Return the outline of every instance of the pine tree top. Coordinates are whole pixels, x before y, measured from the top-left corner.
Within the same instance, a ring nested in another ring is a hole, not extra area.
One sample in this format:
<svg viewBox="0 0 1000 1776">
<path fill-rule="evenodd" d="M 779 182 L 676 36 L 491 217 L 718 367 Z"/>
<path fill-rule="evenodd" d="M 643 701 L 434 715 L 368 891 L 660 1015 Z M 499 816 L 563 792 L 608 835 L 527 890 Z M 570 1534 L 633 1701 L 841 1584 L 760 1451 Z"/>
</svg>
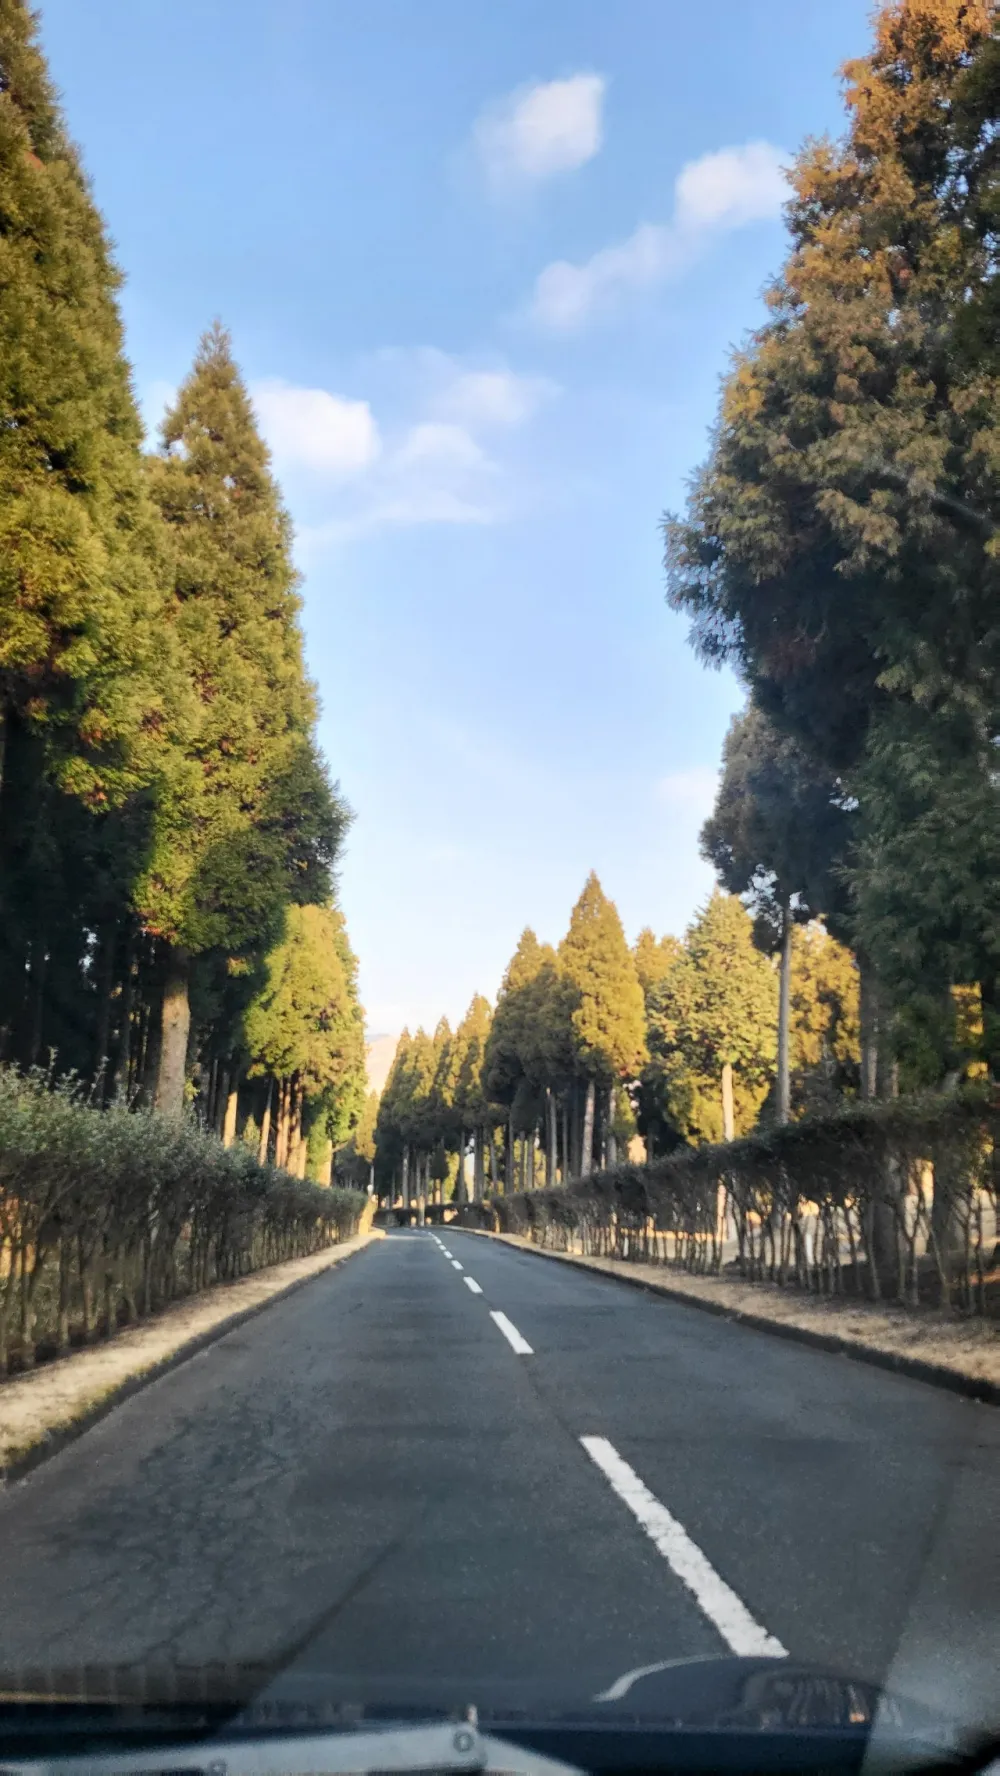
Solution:
<svg viewBox="0 0 1000 1776">
<path fill-rule="evenodd" d="M 572 1016 L 581 1069 L 604 1080 L 636 1074 L 646 1057 L 644 999 L 633 956 L 627 945 L 617 908 L 604 894 L 595 872 L 591 872 L 571 915 L 570 925 L 558 952 L 562 972 L 576 994 L 576 1004 Z"/>
</svg>

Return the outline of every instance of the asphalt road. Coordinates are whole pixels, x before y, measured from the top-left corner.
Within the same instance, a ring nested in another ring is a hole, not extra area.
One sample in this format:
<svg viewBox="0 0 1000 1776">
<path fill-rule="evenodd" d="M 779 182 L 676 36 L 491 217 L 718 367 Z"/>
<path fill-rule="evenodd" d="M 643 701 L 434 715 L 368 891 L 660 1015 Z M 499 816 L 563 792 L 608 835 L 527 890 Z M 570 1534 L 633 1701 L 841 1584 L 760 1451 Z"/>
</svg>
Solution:
<svg viewBox="0 0 1000 1776">
<path fill-rule="evenodd" d="M 895 1684 L 971 1719 L 999 1722 L 1000 1414 L 918 1383 L 784 1341 L 471 1234 L 400 1230 L 256 1317 L 152 1385 L 0 1498 L 0 1667 L 233 1662 L 269 1665 L 278 1684 L 316 1677 L 339 1697 L 370 1701 L 411 1692 L 452 1700 L 591 1697 L 627 1670 L 666 1659 L 723 1653 L 744 1641 Z"/>
</svg>

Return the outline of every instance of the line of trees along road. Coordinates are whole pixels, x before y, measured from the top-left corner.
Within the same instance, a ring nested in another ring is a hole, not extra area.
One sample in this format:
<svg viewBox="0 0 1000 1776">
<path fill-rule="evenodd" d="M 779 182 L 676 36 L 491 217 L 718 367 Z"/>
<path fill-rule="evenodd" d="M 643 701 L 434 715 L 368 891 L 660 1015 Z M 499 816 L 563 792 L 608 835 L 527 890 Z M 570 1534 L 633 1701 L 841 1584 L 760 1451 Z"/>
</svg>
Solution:
<svg viewBox="0 0 1000 1776">
<path fill-rule="evenodd" d="M 769 317 L 737 356 L 725 384 L 711 455 L 696 479 L 686 514 L 666 524 L 669 601 L 694 617 L 693 640 L 705 659 L 733 663 L 750 690 L 749 703 L 727 740 L 722 792 L 705 843 L 726 887 L 746 895 L 777 953 L 788 956 L 797 922 L 820 910 L 835 933 L 849 937 L 860 967 L 863 1097 L 955 1081 L 972 1066 L 1000 1074 L 1000 623 L 1000 266 L 999 54 L 996 0 L 893 0 L 876 14 L 873 52 L 844 69 L 849 126 L 842 141 L 812 140 L 791 166 L 790 255 L 768 294 Z M 787 1073 L 779 1096 L 789 1113 Z"/>
<path fill-rule="evenodd" d="M 557 949 L 524 930 L 503 978 L 495 1009 L 479 994 L 454 1032 L 443 1018 L 432 1033 L 403 1031 L 378 1109 L 374 1132 L 376 1181 L 382 1197 L 407 1204 L 447 1199 L 458 1202 L 566 1181 L 626 1158 L 637 1135 L 644 1138 L 647 1155 L 748 1132 L 761 1114 L 776 1116 L 775 1071 L 778 1037 L 779 982 L 776 960 L 760 948 L 753 918 L 738 896 L 715 893 L 680 941 L 644 930 L 630 949 L 615 906 L 591 874 Z M 796 925 L 791 946 L 788 1020 L 789 1074 L 794 1114 L 827 1109 L 859 1088 L 858 976 L 852 954 L 815 919 Z"/>
<path fill-rule="evenodd" d="M 843 140 L 812 139 L 791 166 L 790 255 L 767 295 L 769 317 L 738 354 L 726 379 L 710 457 L 696 479 L 686 513 L 666 521 L 668 599 L 693 618 L 693 641 L 705 661 L 734 665 L 750 694 L 726 739 L 717 801 L 701 841 L 722 885 L 681 940 L 643 933 L 630 954 L 615 911 L 591 877 L 557 951 L 524 932 L 493 1011 L 478 999 L 457 1032 L 404 1034 L 377 1123 L 378 1169 L 384 1188 L 423 1195 L 473 1139 L 473 1194 L 483 1194 L 485 1147 L 492 1189 L 562 1182 L 613 1162 L 637 1128 L 650 1156 L 681 1142 L 706 1144 L 833 1110 L 850 1098 L 873 1099 L 1000 1077 L 1000 158 L 1000 46 L 996 0 L 891 0 L 875 15 L 873 50 L 844 69 L 848 124 Z M 466 1191 L 464 1162 L 455 1172 L 456 1195 Z"/>
<path fill-rule="evenodd" d="M 147 453 L 122 341 L 116 269 L 102 222 L 55 103 L 30 12 L 21 0 L 0 2 L 0 944 L 0 1061 L 77 1072 L 99 1102 L 121 1092 L 175 1116 L 189 1100 L 228 1143 L 240 1133 L 302 1174 L 312 1138 L 313 1175 L 329 1177 L 331 1143 L 346 1139 L 364 1104 L 364 1055 L 354 959 L 333 901 L 334 869 L 349 817 L 315 744 L 316 694 L 305 672 L 290 524 L 225 329 L 211 326 L 163 423 L 157 448 Z"/>
</svg>

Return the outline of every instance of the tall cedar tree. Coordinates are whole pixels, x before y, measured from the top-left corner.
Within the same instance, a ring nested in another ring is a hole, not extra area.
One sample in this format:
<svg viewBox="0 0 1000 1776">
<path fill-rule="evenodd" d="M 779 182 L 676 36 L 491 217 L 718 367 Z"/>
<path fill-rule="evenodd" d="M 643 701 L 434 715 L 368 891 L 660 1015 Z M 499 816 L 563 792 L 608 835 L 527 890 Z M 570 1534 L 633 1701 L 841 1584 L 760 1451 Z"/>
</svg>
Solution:
<svg viewBox="0 0 1000 1776">
<path fill-rule="evenodd" d="M 596 1090 L 599 1085 L 609 1101 L 616 1082 L 636 1077 L 647 1057 L 643 992 L 616 907 L 604 894 L 595 872 L 591 873 L 573 910 L 569 928 L 559 950 L 560 965 L 576 997 L 572 1017 L 578 1067 L 586 1086 L 580 1173 L 587 1176 L 592 1169 Z"/>
<path fill-rule="evenodd" d="M 253 1067 L 279 1082 L 276 1162 L 304 1176 L 303 1116 L 310 1099 L 321 1106 L 328 1136 L 331 1125 L 358 1117 L 364 1100 L 365 1068 L 363 1018 L 356 990 L 356 966 L 347 941 L 342 915 L 334 909 L 309 905 L 287 909 L 285 935 L 268 957 L 265 986 L 246 1013 L 246 1040 Z"/>
<path fill-rule="evenodd" d="M 993 822 L 992 765 L 1000 723 L 1000 379 L 987 318 L 996 308 L 998 175 L 994 129 L 1000 68 L 993 0 L 893 0 L 876 15 L 874 51 L 845 69 L 850 127 L 843 143 L 810 142 L 793 168 L 792 255 L 769 297 L 773 317 L 736 364 L 725 391 L 715 450 L 695 488 L 687 523 L 668 527 L 671 600 L 695 614 L 697 641 L 709 657 L 736 657 L 762 706 L 816 749 L 827 768 L 855 772 L 864 831 L 856 878 L 867 947 L 890 970 L 906 912 L 884 924 L 878 912 L 894 892 L 883 872 L 897 858 L 919 769 L 907 771 L 901 723 L 922 753 L 945 759 L 933 811 L 922 783 L 921 831 L 959 835 L 976 794 Z M 987 1005 L 997 999 L 996 949 L 976 936 L 1000 923 L 996 886 L 983 892 L 980 849 L 959 844 L 923 858 L 907 987 L 916 989 L 945 944 L 971 953 Z M 958 778 L 963 808 L 953 814 L 945 804 Z"/>
<path fill-rule="evenodd" d="M 316 702 L 304 671 L 290 527 L 226 332 L 217 324 L 203 337 L 192 371 L 162 426 L 162 452 L 151 464 L 151 485 L 172 544 L 173 624 L 197 703 L 197 715 L 177 746 L 159 795 L 153 848 L 136 896 L 143 921 L 164 943 L 166 962 L 157 1104 L 168 1112 L 180 1110 L 185 1082 L 191 957 L 216 950 L 237 967 L 261 956 L 276 936 L 288 900 L 323 900 L 345 817 L 326 781 L 310 741 Z"/>
<path fill-rule="evenodd" d="M 850 950 L 831 935 L 821 921 L 812 921 L 793 928 L 790 988 L 790 1030 L 791 1114 L 796 1117 L 806 1114 L 831 1114 L 858 1090 L 860 1054 L 859 972 Z"/>
<path fill-rule="evenodd" d="M 484 1065 L 492 1018 L 491 1008 L 484 996 L 476 994 L 455 1033 L 455 1077 L 454 1100 L 455 1112 L 460 1131 L 471 1130 L 473 1137 L 473 1200 L 482 1200 L 484 1188 L 484 1146 L 489 1107 L 483 1080 Z"/>
<path fill-rule="evenodd" d="M 656 1017 L 671 972 L 684 957 L 683 943 L 669 934 L 658 940 L 651 928 L 645 927 L 639 934 L 633 949 L 637 972 L 644 995 L 648 1057 L 639 1074 L 637 1101 L 639 1132 L 645 1140 L 648 1160 L 679 1145 L 685 1139 L 676 1117 L 672 1081 L 675 1066 L 664 1052 Z"/>
<path fill-rule="evenodd" d="M 64 128 L 38 43 L 36 20 L 22 0 L 0 0 L 0 929 L 0 1026 L 8 1026 L 8 1053 L 34 1060 L 41 1039 L 44 981 L 62 980 L 67 989 L 43 1033 L 85 1070 L 93 1063 L 86 1046 L 72 1048 L 88 993 L 82 962 L 88 935 L 103 925 L 106 896 L 81 878 L 81 853 L 107 873 L 112 852 L 128 871 L 135 866 L 130 845 L 79 818 L 74 799 L 96 814 L 121 804 L 154 775 L 171 695 L 170 646 L 161 624 L 162 584 L 155 517 L 143 484 L 140 423 L 123 348 L 117 296 L 120 281 L 102 222 Z"/>
<path fill-rule="evenodd" d="M 404 1028 L 398 1040 L 394 1056 L 379 1101 L 375 1132 L 376 1150 L 376 1176 L 380 1190 L 394 1194 L 398 1178 L 400 1194 L 405 1198 L 407 1188 L 405 1143 L 402 1124 L 406 1074 L 412 1040 L 409 1030 Z"/>
<path fill-rule="evenodd" d="M 730 1139 L 752 1127 L 774 1074 L 778 986 L 771 964 L 754 945 L 752 920 L 738 898 L 717 891 L 689 928 L 681 956 L 652 995 L 650 1044 L 664 1074 L 674 1118 L 687 1136 L 700 1140 Z"/>
<path fill-rule="evenodd" d="M 850 818 L 837 798 L 839 785 L 752 703 L 732 720 L 723 748 L 723 768 L 715 806 L 701 833 L 701 852 L 714 866 L 724 889 L 743 898 L 756 919 L 755 935 L 762 950 L 780 953 L 778 1034 L 777 1121 L 788 1122 L 791 1113 L 790 1004 L 793 923 L 836 911 L 844 893 L 837 872 L 845 862 Z"/>
</svg>

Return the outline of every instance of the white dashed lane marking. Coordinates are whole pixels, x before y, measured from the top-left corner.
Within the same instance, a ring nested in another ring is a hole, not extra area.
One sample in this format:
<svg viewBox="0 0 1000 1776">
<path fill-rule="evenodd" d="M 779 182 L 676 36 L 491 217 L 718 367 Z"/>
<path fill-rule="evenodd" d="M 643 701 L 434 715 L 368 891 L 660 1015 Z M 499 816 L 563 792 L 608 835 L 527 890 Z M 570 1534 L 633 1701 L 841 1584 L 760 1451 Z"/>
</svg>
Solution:
<svg viewBox="0 0 1000 1776">
<path fill-rule="evenodd" d="M 467 1287 L 475 1294 L 482 1294 L 481 1286 L 469 1275 L 464 1275 L 463 1280 Z"/>
<path fill-rule="evenodd" d="M 759 1624 L 739 1597 L 721 1577 L 675 1517 L 656 1498 L 606 1438 L 585 1435 L 579 1440 L 587 1453 L 631 1512 L 673 1571 L 690 1592 L 732 1652 L 739 1656 L 787 1657 L 786 1648 Z"/>
<path fill-rule="evenodd" d="M 491 1310 L 490 1316 L 512 1348 L 519 1355 L 533 1355 L 533 1349 L 504 1313 L 497 1310 Z"/>
</svg>

